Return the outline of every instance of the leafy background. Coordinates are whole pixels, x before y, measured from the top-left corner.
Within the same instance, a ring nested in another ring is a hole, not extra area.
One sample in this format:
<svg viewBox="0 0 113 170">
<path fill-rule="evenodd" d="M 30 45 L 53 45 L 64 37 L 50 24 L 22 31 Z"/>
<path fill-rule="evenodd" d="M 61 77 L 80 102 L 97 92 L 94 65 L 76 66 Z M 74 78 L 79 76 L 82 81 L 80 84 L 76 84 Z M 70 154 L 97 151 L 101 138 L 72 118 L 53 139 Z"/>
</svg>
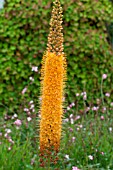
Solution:
<svg viewBox="0 0 113 170">
<path fill-rule="evenodd" d="M 35 0 L 31 1 L 23 0 L 6 0 L 4 7 L 0 12 L 0 113 L 7 113 L 18 112 L 23 107 L 32 99 L 38 106 L 38 101 L 40 94 L 40 74 L 41 60 L 44 52 L 46 48 L 47 41 L 47 37 L 49 32 L 49 23 L 51 15 L 52 5 L 52 1 L 48 0 Z M 87 105 L 91 105 L 91 103 L 96 97 L 100 97 L 100 86 L 102 75 L 104 73 L 108 75 L 108 78 L 103 89 L 103 93 L 109 92 L 111 94 L 111 98 L 108 100 L 113 100 L 113 90 L 112 86 L 113 80 L 113 64 L 112 37 L 111 39 L 112 32 L 113 14 L 112 10 L 113 6 L 112 2 L 107 0 L 80 0 L 64 0 L 60 0 L 63 8 L 63 20 L 64 46 L 67 57 L 68 71 L 67 70 L 68 77 L 66 85 L 66 100 L 69 105 L 72 101 L 76 102 L 76 93 L 84 91 L 88 92 L 88 96 Z M 38 67 L 38 72 L 33 72 L 31 68 L 34 66 Z M 22 90 L 27 87 L 26 93 L 22 95 Z M 31 83 L 29 77 L 34 77 L 34 82 Z"/>
</svg>

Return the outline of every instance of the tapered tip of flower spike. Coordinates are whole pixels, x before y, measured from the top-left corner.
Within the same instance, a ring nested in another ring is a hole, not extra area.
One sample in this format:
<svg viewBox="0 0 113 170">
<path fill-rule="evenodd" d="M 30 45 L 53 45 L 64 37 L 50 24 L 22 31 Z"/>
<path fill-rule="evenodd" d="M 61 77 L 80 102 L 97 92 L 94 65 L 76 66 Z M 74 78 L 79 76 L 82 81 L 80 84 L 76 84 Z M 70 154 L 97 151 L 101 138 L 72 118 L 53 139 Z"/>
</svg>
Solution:
<svg viewBox="0 0 113 170">
<path fill-rule="evenodd" d="M 48 36 L 48 38 L 47 51 L 55 53 L 59 55 L 63 54 L 63 42 L 62 23 L 63 22 L 62 19 L 62 8 L 60 4 L 60 1 L 59 0 L 55 0 L 52 12 L 52 14 L 50 22 L 50 32 Z"/>
</svg>

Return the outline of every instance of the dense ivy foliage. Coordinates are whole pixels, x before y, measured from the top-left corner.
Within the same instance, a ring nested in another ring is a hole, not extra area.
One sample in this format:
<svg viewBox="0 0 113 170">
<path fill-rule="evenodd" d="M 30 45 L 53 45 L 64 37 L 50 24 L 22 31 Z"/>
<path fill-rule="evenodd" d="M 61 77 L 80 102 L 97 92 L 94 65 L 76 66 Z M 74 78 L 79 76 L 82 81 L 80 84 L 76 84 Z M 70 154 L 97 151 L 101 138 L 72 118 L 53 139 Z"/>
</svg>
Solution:
<svg viewBox="0 0 113 170">
<path fill-rule="evenodd" d="M 21 0 L 7 0 L 4 9 L 0 10 L 0 79 L 0 110 L 6 112 L 8 107 L 10 112 L 17 111 L 18 107 L 23 106 L 29 101 L 32 100 L 37 101 L 39 97 L 40 77 L 40 68 L 42 56 L 46 48 L 47 40 L 47 36 L 49 32 L 49 22 L 51 14 L 52 6 L 52 1 L 48 0 L 35 0 L 31 1 Z M 66 99 L 68 102 L 75 101 L 75 94 L 84 90 L 89 93 L 89 98 L 93 98 L 96 92 L 100 91 L 100 83 L 102 74 L 104 73 L 108 74 L 108 79 L 105 85 L 104 92 L 112 92 L 113 74 L 113 53 L 109 44 L 107 40 L 107 36 L 106 25 L 113 21 L 112 3 L 107 0 L 80 0 L 60 0 L 63 7 L 64 13 L 63 23 L 64 41 L 65 52 L 67 56 L 68 68 L 68 76 L 66 94 Z M 33 66 L 39 66 L 39 71 L 37 72 L 32 71 Z M 22 95 L 22 90 L 27 86 L 27 91 Z M 34 77 L 34 81 L 31 83 L 30 77 Z"/>
</svg>

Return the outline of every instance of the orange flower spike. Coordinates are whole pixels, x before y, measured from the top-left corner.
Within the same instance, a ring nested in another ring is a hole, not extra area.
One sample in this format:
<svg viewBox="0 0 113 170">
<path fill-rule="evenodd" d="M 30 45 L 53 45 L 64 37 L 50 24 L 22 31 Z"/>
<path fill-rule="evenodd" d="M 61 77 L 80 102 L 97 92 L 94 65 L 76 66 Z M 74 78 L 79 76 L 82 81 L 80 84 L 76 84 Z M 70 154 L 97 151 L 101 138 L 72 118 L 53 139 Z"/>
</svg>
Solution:
<svg viewBox="0 0 113 170">
<path fill-rule="evenodd" d="M 49 151 L 54 151 L 58 152 L 60 144 L 61 134 L 62 119 L 63 113 L 63 101 L 64 93 L 63 93 L 66 74 L 66 63 L 65 56 L 63 52 L 63 35 L 61 31 L 62 29 L 61 22 L 62 24 L 62 8 L 61 8 L 59 0 L 56 0 L 54 4 L 55 5 L 53 8 L 52 15 L 50 23 L 50 32 L 48 38 L 47 50 L 43 57 L 41 73 L 41 102 L 40 109 L 41 113 L 40 128 L 40 152 L 43 154 L 48 152 Z"/>
</svg>

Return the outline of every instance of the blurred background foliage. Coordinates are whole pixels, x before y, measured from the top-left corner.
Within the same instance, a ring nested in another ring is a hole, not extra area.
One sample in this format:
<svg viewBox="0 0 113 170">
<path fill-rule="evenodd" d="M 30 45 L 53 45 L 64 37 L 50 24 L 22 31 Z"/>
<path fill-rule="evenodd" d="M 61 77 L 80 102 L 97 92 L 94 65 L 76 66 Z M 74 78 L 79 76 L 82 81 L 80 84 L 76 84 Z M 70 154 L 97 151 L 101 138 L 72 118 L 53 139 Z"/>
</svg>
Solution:
<svg viewBox="0 0 113 170">
<path fill-rule="evenodd" d="M 47 37 L 49 32 L 49 23 L 51 15 L 52 5 L 52 0 L 5 0 L 4 8 L 0 10 L 0 113 L 6 113 L 18 112 L 23 107 L 25 107 L 26 103 L 33 99 L 38 106 L 38 101 L 40 93 L 40 74 L 41 60 L 44 52 L 46 48 L 47 41 Z M 60 0 L 63 8 L 63 21 L 64 44 L 65 52 L 67 56 L 68 70 L 68 78 L 66 86 L 66 100 L 69 105 L 72 101 L 76 102 L 76 93 L 84 91 L 88 93 L 87 105 L 90 105 L 91 103 L 97 96 L 100 97 L 100 84 L 103 73 L 107 74 L 108 76 L 103 88 L 103 92 L 109 92 L 111 96 L 110 100 L 113 100 L 113 50 L 112 52 L 113 44 L 113 23 L 113 11 L 113 5 L 111 1 L 107 0 L 64 0 Z M 33 66 L 38 67 L 38 73 L 31 70 Z M 22 90 L 27 86 L 27 91 L 22 95 Z M 30 77 L 34 77 L 34 81 L 31 84 Z"/>
</svg>

